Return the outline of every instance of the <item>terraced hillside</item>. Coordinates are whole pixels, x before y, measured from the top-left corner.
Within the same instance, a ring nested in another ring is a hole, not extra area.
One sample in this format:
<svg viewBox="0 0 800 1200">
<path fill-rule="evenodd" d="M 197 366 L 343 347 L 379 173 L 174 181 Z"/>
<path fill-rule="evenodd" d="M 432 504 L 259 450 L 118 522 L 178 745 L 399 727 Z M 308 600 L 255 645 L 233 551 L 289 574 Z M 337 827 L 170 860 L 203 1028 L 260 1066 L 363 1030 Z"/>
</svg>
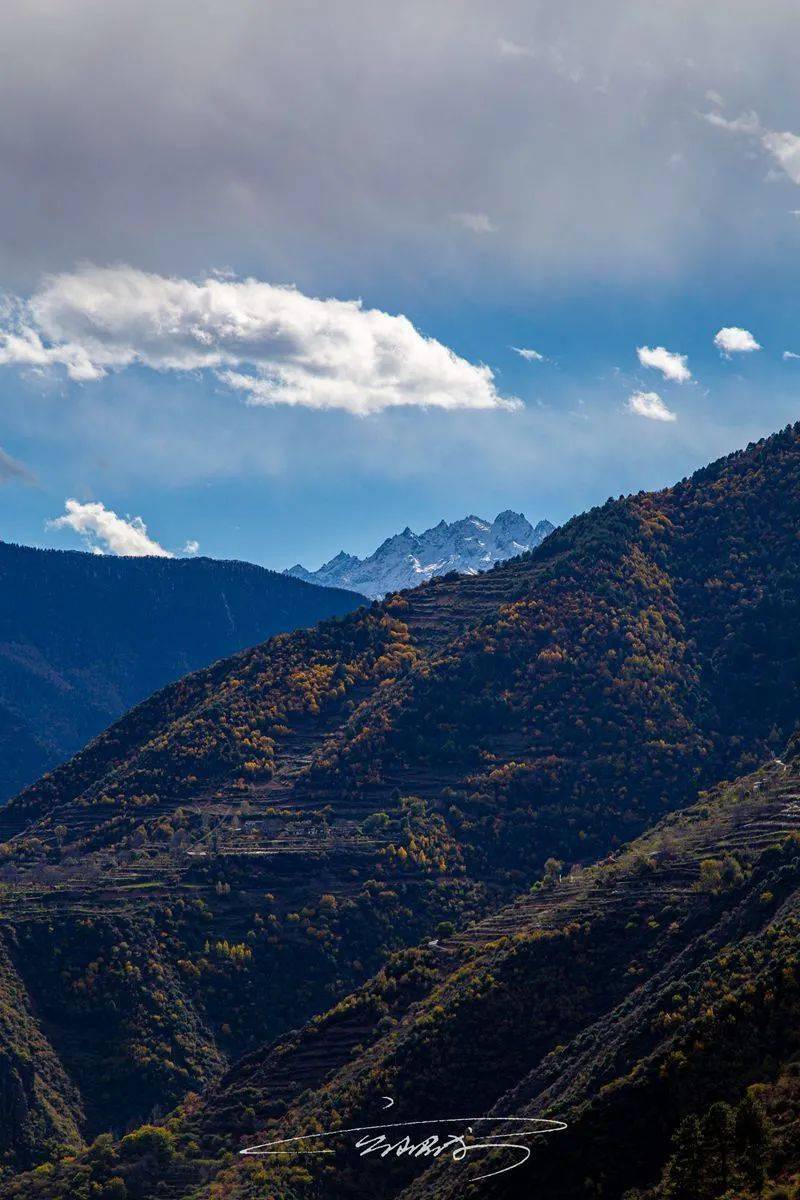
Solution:
<svg viewBox="0 0 800 1200">
<path fill-rule="evenodd" d="M 687 1111 L 704 1115 L 720 1104 L 740 1113 L 761 1094 L 774 1106 L 758 1149 L 732 1142 L 727 1176 L 693 1180 L 686 1196 L 756 1196 L 752 1179 L 800 1169 L 795 1133 L 800 1126 L 790 1064 L 800 1050 L 797 1019 L 800 1000 L 800 762 L 787 764 L 777 761 L 732 785 L 724 785 L 600 863 L 548 882 L 486 920 L 394 956 L 371 981 L 301 1029 L 240 1061 L 200 1098 L 191 1099 L 139 1143 L 108 1143 L 102 1165 L 92 1153 L 40 1177 L 22 1176 L 0 1195 L 55 1200 L 120 1177 L 130 1198 L 289 1195 L 297 1200 L 371 1196 L 395 1200 L 491 1196 L 614 1197 L 633 1187 L 655 1187 L 660 1200 L 662 1171 L 669 1176 L 671 1139 Z M 336 1143 L 334 1156 L 239 1157 L 237 1149 L 312 1131 L 375 1125 L 383 1120 L 442 1119 L 465 1113 L 563 1118 L 569 1129 L 540 1145 L 526 1167 L 471 1185 L 472 1176 L 509 1165 L 508 1150 L 466 1161 L 358 1160 L 350 1137 Z M 381 1116 L 387 1095 L 394 1099 L 391 1118 Z"/>
<path fill-rule="evenodd" d="M 132 706 L 163 685 L 278 632 L 309 625 L 325 617 L 350 611 L 366 601 L 354 591 L 314 588 L 252 564 L 207 559 L 123 558 L 68 551 L 43 550 L 0 542 L 0 803 L 71 755 Z"/>
<path fill-rule="evenodd" d="M 555 1034 L 555 1013 L 531 1020 L 553 939 L 525 936 L 535 962 L 519 960 L 526 1038 L 505 1043 L 503 1009 L 476 1009 L 464 1079 L 476 1069 L 475 1099 L 491 1099 L 479 1080 L 486 1029 L 498 1044 L 486 1088 L 519 1083 L 521 1063 L 533 1069 L 553 1044 L 565 1044 L 636 985 L 639 957 L 656 969 L 673 935 L 628 930 L 631 883 L 618 910 L 611 866 L 595 892 L 571 870 L 603 858 L 714 783 L 751 769 L 786 744 L 800 712 L 797 626 L 800 573 L 800 427 L 792 427 L 663 492 L 612 501 L 557 530 L 537 551 L 474 578 L 445 578 L 340 619 L 284 636 L 192 675 L 148 699 L 62 768 L 19 795 L 2 813 L 2 933 L 16 974 L 77 1100 L 75 1127 L 84 1139 L 149 1118 L 216 1080 L 227 1065 L 326 1011 L 381 969 L 400 973 L 392 987 L 407 996 L 449 967 L 458 947 L 547 921 L 551 895 L 526 895 L 535 880 L 571 879 L 554 889 L 574 924 L 596 916 L 602 935 L 576 956 L 574 934 L 558 934 L 564 953 L 553 968 L 576 986 L 551 989 L 564 1020 Z M 697 909 L 692 852 L 668 876 L 691 935 Z M 430 1085 L 410 1071 L 419 1098 L 436 1100 L 435 1048 L 424 1042 Z M 32 1152 L 21 1114 L 18 1164 L 57 1154 L 56 1139 Z M 410 955 L 408 968 L 385 966 L 392 955 L 428 941 L 438 944 Z M 611 973 L 609 944 L 636 954 Z M 773 838 L 768 825 L 749 831 L 751 849 Z M 653 878 L 642 868 L 638 901 L 646 905 Z M 771 820 L 755 803 L 752 820 Z M 367 1035 L 385 1032 L 367 1019 Z"/>
</svg>

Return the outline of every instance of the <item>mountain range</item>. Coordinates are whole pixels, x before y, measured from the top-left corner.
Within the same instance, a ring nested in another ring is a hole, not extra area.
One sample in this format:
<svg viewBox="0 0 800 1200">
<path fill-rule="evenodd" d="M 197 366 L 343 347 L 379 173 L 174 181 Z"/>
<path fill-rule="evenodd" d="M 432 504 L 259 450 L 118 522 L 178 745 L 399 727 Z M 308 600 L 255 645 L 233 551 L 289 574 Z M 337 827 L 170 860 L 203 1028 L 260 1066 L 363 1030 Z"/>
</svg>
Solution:
<svg viewBox="0 0 800 1200">
<path fill-rule="evenodd" d="M 417 535 L 408 526 L 400 533 L 386 539 L 373 554 L 363 559 L 342 551 L 314 572 L 298 564 L 286 570 L 286 574 L 309 582 L 327 586 L 352 588 L 374 599 L 380 599 L 388 593 L 414 587 L 424 581 L 453 571 L 470 575 L 487 570 L 495 564 L 535 548 L 554 530 L 555 526 L 543 519 L 533 527 L 523 514 L 505 510 L 491 522 L 472 515 L 451 523 L 442 520 L 435 526 Z"/>
<path fill-rule="evenodd" d="M 272 635 L 349 611 L 365 601 L 363 596 L 342 590 L 316 589 L 249 563 L 199 559 L 128 558 L 39 549 L 0 542 L 0 802 L 69 756 L 129 708 L 169 681 Z"/>
<path fill-rule="evenodd" d="M 545 1196 L 550 1200 L 751 1200 L 769 1194 L 791 1197 L 800 1171 L 800 746 L 795 735 L 800 709 L 800 424 L 712 464 L 670 488 L 616 499 L 569 521 L 534 550 L 477 575 L 449 575 L 343 616 L 286 634 L 187 676 L 145 700 L 78 754 L 0 809 L 0 1148 L 5 1160 L 2 1200 L 256 1200 L 403 1200 Z M 509 1152 L 442 1160 L 360 1159 L 345 1138 L 327 1155 L 240 1156 L 242 1147 L 376 1122 L 487 1116 L 564 1120 L 564 1133 L 536 1141 L 529 1164 L 498 1174 Z"/>
</svg>

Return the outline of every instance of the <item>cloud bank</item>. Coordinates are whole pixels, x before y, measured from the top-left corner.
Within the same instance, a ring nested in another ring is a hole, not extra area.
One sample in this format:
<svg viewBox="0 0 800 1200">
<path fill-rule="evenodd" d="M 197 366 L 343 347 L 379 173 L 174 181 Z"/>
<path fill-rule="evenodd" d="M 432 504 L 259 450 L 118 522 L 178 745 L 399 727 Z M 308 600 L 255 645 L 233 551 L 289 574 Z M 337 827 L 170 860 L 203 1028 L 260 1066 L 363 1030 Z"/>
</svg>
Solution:
<svg viewBox="0 0 800 1200">
<path fill-rule="evenodd" d="M 630 412 L 638 416 L 648 419 L 663 422 L 674 422 L 677 418 L 676 414 L 667 408 L 661 397 L 657 393 L 637 391 L 630 396 L 627 402 L 627 407 Z"/>
<path fill-rule="evenodd" d="M 521 402 L 499 396 L 490 367 L 471 364 L 438 341 L 420 334 L 406 317 L 364 308 L 360 302 L 312 298 L 295 289 L 250 279 L 240 281 L 210 276 L 198 282 L 148 273 L 125 266 L 104 268 L 86 266 L 77 271 L 49 277 L 27 301 L 15 300 L 5 328 L 0 327 L 0 364 L 33 367 L 63 366 L 71 379 L 88 383 L 136 364 L 161 372 L 211 371 L 225 386 L 242 393 L 248 403 L 299 405 L 317 409 L 338 408 L 361 416 L 407 405 L 451 409 L 513 409 Z"/>
<path fill-rule="evenodd" d="M 564 0 L 558 5 L 516 0 L 433 5 L 417 0 L 402 5 L 190 0 L 143 6 L 138 0 L 73 0 L 68 4 L 7 0 L 0 7 L 0 108 L 19 116 L 1 123 L 0 274 L 6 283 L 26 292 L 41 270 L 62 270 L 85 258 L 105 262 L 115 256 L 162 272 L 192 275 L 213 257 L 238 267 L 268 261 L 270 279 L 295 280 L 306 292 L 329 293 L 346 278 L 349 295 L 358 295 L 393 271 L 413 277 L 424 267 L 431 287 L 472 296 L 486 281 L 487 258 L 503 267 L 505 289 L 531 280 L 596 282 L 597 272 L 639 282 L 696 270 L 699 252 L 725 259 L 776 236 L 763 214 L 762 183 L 717 152 L 695 116 L 709 90 L 736 115 L 758 103 L 765 113 L 796 112 L 796 0 L 774 0 L 757 11 L 743 0 L 645 5 L 635 0 Z M 494 235 L 461 237 L 453 213 L 486 214 Z M 677 153 L 687 168 L 664 173 Z"/>
<path fill-rule="evenodd" d="M 661 346 L 652 348 L 644 346 L 636 348 L 639 362 L 644 366 L 659 370 L 666 380 L 679 383 L 688 382 L 692 377 L 687 365 L 687 356 L 671 352 Z"/>
<path fill-rule="evenodd" d="M 68 528 L 81 535 L 89 548 L 95 553 L 137 557 L 152 556 L 172 559 L 173 554 L 161 546 L 148 535 L 146 526 L 140 516 L 122 518 L 99 502 L 82 503 L 74 499 L 68 499 L 65 504 L 65 514 L 47 522 L 47 528 L 56 530 Z"/>
</svg>

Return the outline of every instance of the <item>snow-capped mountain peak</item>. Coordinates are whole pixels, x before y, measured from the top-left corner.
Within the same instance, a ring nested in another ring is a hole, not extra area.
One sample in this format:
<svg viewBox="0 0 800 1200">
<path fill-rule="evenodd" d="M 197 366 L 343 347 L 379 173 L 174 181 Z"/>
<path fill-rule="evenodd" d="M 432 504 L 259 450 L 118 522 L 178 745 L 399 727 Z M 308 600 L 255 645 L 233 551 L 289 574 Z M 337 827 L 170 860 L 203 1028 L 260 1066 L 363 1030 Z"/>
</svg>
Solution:
<svg viewBox="0 0 800 1200">
<path fill-rule="evenodd" d="M 444 520 L 420 534 L 415 534 L 409 527 L 385 540 L 372 555 L 362 559 L 342 551 L 314 572 L 298 564 L 286 570 L 286 574 L 320 585 L 352 588 L 372 598 L 380 598 L 387 593 L 415 586 L 427 579 L 453 571 L 474 574 L 491 568 L 494 564 L 534 548 L 555 528 L 548 520 L 541 520 L 534 527 L 522 513 L 504 510 L 491 523 L 473 514 L 450 524 Z"/>
</svg>

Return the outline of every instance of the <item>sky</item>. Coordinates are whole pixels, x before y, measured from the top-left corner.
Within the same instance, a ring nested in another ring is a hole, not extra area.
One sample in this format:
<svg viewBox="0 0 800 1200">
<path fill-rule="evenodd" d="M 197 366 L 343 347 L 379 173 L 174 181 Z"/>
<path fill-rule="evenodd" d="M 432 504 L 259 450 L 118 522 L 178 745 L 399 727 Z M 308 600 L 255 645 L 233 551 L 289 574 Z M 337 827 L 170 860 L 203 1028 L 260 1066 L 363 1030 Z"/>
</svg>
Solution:
<svg viewBox="0 0 800 1200">
<path fill-rule="evenodd" d="M 418 530 L 472 513 L 491 518 L 506 508 L 558 522 L 613 495 L 661 486 L 800 417 L 800 340 L 796 300 L 800 235 L 800 83 L 796 69 L 800 8 L 786 0 L 759 7 L 734 0 L 666 0 L 657 6 L 629 0 L 358 2 L 165 0 L 157 6 L 124 0 L 6 0 L 0 15 L 0 537 L 30 544 L 116 553 L 197 554 L 314 568 L 341 549 L 363 555 L 406 524 Z"/>
</svg>

